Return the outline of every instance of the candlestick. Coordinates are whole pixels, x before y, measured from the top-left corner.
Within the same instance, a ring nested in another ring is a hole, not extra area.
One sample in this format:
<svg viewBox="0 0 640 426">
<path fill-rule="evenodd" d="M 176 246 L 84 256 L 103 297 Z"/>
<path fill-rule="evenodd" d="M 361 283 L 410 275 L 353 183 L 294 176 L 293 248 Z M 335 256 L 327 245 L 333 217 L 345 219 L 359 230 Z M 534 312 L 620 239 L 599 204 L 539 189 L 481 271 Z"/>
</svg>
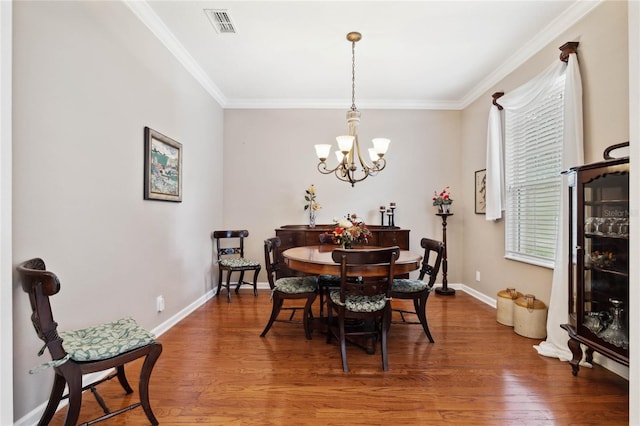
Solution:
<svg viewBox="0 0 640 426">
<path fill-rule="evenodd" d="M 379 209 L 381 217 L 381 227 L 384 227 L 384 215 L 386 210 L 385 206 L 380 206 L 380 209 Z"/>
<path fill-rule="evenodd" d="M 390 205 L 391 213 L 389 226 L 391 227 L 395 227 L 395 215 L 396 203 L 394 202 L 390 202 Z"/>
</svg>

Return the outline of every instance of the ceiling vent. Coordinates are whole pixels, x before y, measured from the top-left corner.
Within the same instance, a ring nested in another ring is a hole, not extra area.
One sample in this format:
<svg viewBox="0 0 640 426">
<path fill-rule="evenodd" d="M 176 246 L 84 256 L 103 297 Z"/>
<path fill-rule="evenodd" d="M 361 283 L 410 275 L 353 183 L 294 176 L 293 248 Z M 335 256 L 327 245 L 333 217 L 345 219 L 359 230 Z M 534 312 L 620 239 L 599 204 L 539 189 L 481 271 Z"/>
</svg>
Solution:
<svg viewBox="0 0 640 426">
<path fill-rule="evenodd" d="M 217 32 L 221 34 L 236 34 L 236 29 L 227 10 L 221 9 L 204 9 L 204 11 L 207 16 Z"/>
</svg>

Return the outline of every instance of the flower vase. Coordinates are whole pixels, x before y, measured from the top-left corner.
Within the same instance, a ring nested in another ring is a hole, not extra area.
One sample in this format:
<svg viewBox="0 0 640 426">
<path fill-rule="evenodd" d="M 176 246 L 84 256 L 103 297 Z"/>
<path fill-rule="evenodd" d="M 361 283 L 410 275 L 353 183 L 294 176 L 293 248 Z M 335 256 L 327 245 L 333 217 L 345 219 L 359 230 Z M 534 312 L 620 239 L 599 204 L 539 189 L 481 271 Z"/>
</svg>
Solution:
<svg viewBox="0 0 640 426">
<path fill-rule="evenodd" d="M 444 214 L 448 214 L 450 211 L 450 204 L 440 204 L 439 207 L 439 213 Z"/>
<path fill-rule="evenodd" d="M 309 211 L 309 226 L 310 228 L 314 228 L 316 225 L 316 211 L 310 208 Z"/>
<path fill-rule="evenodd" d="M 343 249 L 352 249 L 353 245 L 351 241 L 345 241 L 342 245 Z"/>
</svg>

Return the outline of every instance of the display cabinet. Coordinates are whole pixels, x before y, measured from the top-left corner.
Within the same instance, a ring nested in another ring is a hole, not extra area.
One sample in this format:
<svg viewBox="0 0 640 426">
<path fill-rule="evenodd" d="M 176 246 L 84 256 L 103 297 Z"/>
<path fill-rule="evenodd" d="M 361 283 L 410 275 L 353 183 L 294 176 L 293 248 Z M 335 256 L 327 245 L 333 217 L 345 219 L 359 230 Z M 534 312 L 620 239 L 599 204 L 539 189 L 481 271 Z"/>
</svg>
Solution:
<svg viewBox="0 0 640 426">
<path fill-rule="evenodd" d="M 629 365 L 629 228 L 629 168 L 628 157 L 595 163 L 573 168 L 569 173 L 569 195 L 570 199 L 569 220 L 569 245 L 570 249 L 569 270 L 569 323 L 561 325 L 569 334 L 568 346 L 574 356 L 570 362 L 573 375 L 577 375 L 583 355 L 582 345 L 586 346 L 586 361 L 591 363 L 594 351 L 625 365 Z"/>
</svg>

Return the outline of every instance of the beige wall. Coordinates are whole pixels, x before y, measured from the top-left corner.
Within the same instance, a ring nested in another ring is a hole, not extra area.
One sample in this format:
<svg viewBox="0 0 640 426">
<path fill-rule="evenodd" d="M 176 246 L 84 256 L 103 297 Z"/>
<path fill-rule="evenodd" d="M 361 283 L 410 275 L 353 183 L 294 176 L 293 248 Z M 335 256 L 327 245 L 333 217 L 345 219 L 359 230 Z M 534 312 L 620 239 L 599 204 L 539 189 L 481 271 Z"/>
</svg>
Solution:
<svg viewBox="0 0 640 426">
<path fill-rule="evenodd" d="M 53 300 L 56 318 L 62 329 L 73 329 L 129 315 L 151 330 L 205 294 L 208 287 L 211 246 L 209 231 L 222 223 L 222 171 L 222 110 L 122 2 L 14 2 L 13 91 L 13 244 L 14 264 L 35 256 L 44 258 L 49 268 L 60 276 L 61 291 Z M 42 345 L 32 328 L 28 298 L 14 281 L 14 413 L 17 420 L 46 402 L 52 378 L 51 369 L 32 376 L 27 371 L 50 358 L 36 356 Z M 183 203 L 143 201 L 143 127 L 149 126 L 183 143 L 184 167 Z M 162 294 L 166 300 L 166 311 L 156 314 L 156 296 Z"/>
<path fill-rule="evenodd" d="M 583 85 L 585 162 L 601 161 L 604 148 L 612 144 L 629 140 L 628 104 L 627 13 L 626 2 L 606 1 L 512 73 L 464 110 L 462 122 L 462 169 L 466 170 L 464 198 L 473 199 L 473 184 L 472 171 L 485 168 L 486 137 L 488 116 L 492 92 L 512 90 L 544 70 L 553 60 L 558 60 L 560 46 L 569 41 L 579 41 L 578 56 Z M 504 259 L 504 222 L 486 222 L 483 215 L 475 215 L 472 209 L 466 209 L 464 213 L 462 282 L 479 292 L 494 298 L 499 290 L 514 287 L 524 293 L 531 293 L 548 304 L 550 295 L 552 270 Z M 475 282 L 475 271 L 481 271 L 481 282 Z"/>
</svg>

